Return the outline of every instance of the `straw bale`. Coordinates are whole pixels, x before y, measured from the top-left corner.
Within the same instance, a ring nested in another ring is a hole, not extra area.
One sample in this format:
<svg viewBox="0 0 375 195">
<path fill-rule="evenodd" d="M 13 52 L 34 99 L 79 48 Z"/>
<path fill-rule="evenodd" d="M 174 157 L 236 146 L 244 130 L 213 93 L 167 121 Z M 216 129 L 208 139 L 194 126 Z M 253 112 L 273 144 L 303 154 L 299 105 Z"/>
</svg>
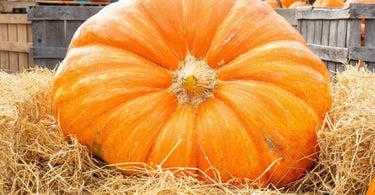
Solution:
<svg viewBox="0 0 375 195">
<path fill-rule="evenodd" d="M 374 167 L 375 137 L 375 75 L 367 70 L 348 66 L 346 71 L 339 74 L 333 87 L 334 100 L 332 109 L 326 117 L 323 130 L 318 132 L 318 145 L 320 149 L 317 164 L 306 176 L 291 184 L 288 188 L 276 189 L 271 186 L 264 189 L 254 189 L 249 185 L 236 186 L 219 183 L 208 184 L 187 176 L 175 177 L 172 172 L 164 170 L 149 171 L 147 176 L 143 174 L 125 175 L 96 158 L 73 137 L 64 136 L 51 114 L 51 98 L 50 89 L 54 71 L 39 69 L 16 74 L 0 73 L 0 171 L 0 194 L 25 194 L 36 193 L 59 194 L 116 194 L 120 193 L 139 194 L 300 194 L 304 193 L 313 194 L 360 194 L 364 192 L 375 173 Z"/>
</svg>

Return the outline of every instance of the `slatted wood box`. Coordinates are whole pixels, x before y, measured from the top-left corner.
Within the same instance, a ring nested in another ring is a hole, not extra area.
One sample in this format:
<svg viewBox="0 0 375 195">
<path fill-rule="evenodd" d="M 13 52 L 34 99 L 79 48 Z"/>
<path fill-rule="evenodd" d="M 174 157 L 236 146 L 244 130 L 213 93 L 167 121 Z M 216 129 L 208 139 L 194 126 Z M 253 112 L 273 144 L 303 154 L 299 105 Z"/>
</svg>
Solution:
<svg viewBox="0 0 375 195">
<path fill-rule="evenodd" d="M 44 3 L 31 8 L 27 18 L 32 21 L 33 43 L 32 47 L 30 49 L 30 55 L 34 60 L 35 65 L 43 67 L 47 67 L 53 69 L 57 64 L 63 60 L 72 37 L 74 33 L 83 22 L 87 19 L 101 10 L 106 4 L 100 3 L 65 2 L 42 2 Z"/>
<path fill-rule="evenodd" d="M 1 1 L 0 4 L 0 69 L 7 72 L 17 72 L 21 70 L 26 69 L 33 67 L 33 60 L 29 56 L 29 49 L 32 44 L 32 29 L 31 22 L 27 18 L 27 14 L 22 12 L 26 12 L 30 5 L 33 5 L 33 2 L 15 2 Z"/>
<path fill-rule="evenodd" d="M 375 70 L 375 4 L 353 4 L 348 8 L 324 8 L 302 7 L 294 9 L 280 9 L 276 11 L 283 16 L 291 23 L 296 26 L 297 30 L 303 35 L 311 50 L 321 58 L 332 75 L 335 72 L 341 72 L 343 69 L 343 63 L 355 64 L 360 60 L 365 62 L 370 70 Z M 364 45 L 361 47 L 361 21 L 364 17 L 365 21 Z"/>
</svg>

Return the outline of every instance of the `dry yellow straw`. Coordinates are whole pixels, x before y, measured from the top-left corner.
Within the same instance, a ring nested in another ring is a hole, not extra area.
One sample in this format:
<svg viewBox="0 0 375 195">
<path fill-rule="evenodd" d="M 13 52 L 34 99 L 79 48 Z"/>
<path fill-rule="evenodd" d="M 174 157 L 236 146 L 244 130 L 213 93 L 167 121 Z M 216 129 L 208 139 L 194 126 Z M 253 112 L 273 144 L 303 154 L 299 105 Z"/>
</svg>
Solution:
<svg viewBox="0 0 375 195">
<path fill-rule="evenodd" d="M 288 188 L 278 189 L 253 189 L 250 185 L 234 186 L 226 184 L 208 184 L 197 180 L 191 177 L 174 177 L 172 172 L 158 170 L 151 173 L 147 176 L 141 174 L 135 175 L 124 175 L 92 156 L 85 146 L 80 145 L 75 138 L 64 136 L 56 125 L 51 113 L 51 103 L 50 88 L 53 74 L 50 70 L 38 69 L 18 74 L 8 74 L 0 71 L 0 168 L 2 172 L 0 176 L 0 194 L 59 193 L 75 194 L 80 193 L 90 193 L 173 194 L 298 194 L 302 193 L 319 194 L 361 194 L 366 190 L 371 178 L 375 175 L 374 169 L 375 163 L 373 159 L 375 148 L 375 75 L 366 70 L 348 66 L 346 71 L 338 76 L 333 90 L 334 100 L 333 107 L 326 119 L 325 128 L 318 133 L 318 142 L 321 149 L 316 167 L 304 177 L 293 183 Z"/>
</svg>

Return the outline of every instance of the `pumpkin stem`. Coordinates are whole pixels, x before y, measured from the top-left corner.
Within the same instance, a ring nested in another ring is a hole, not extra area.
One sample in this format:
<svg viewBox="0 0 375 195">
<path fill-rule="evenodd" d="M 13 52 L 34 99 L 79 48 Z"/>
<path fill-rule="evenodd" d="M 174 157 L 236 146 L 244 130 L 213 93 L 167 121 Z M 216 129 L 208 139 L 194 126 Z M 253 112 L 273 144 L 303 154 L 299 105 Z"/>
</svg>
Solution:
<svg viewBox="0 0 375 195">
<path fill-rule="evenodd" d="M 178 68 L 174 74 L 174 83 L 170 89 L 177 97 L 179 101 L 179 104 L 184 105 L 188 104 L 192 105 L 196 108 L 202 102 L 207 100 L 212 97 L 217 84 L 217 75 L 215 70 L 208 65 L 205 61 L 196 59 L 195 56 L 187 55 L 184 61 L 180 63 Z"/>
<path fill-rule="evenodd" d="M 191 92 L 194 92 L 196 90 L 197 86 L 197 78 L 193 75 L 189 75 L 182 79 L 181 87 Z"/>
</svg>

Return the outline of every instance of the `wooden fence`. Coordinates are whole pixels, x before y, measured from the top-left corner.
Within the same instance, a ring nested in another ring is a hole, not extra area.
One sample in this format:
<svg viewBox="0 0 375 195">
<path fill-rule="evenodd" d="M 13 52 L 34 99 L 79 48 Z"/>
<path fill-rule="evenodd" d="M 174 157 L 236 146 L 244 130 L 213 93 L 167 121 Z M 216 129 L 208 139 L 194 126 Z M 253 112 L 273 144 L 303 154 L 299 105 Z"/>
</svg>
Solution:
<svg viewBox="0 0 375 195">
<path fill-rule="evenodd" d="M 0 14 L 0 69 L 7 72 L 16 72 L 20 70 L 29 68 L 33 66 L 33 60 L 29 56 L 29 48 L 32 44 L 32 31 L 31 22 L 27 20 L 27 14 Z"/>
<path fill-rule="evenodd" d="M 303 35 L 311 50 L 321 58 L 331 73 L 343 71 L 343 63 L 355 64 L 360 60 L 365 62 L 370 70 L 375 70 L 375 4 L 353 4 L 348 8 L 324 8 L 302 7 L 290 10 L 286 9 L 277 10 L 278 13 L 286 18 L 290 23 L 294 24 L 299 32 Z M 361 45 L 361 21 L 365 17 L 364 45 Z"/>
<path fill-rule="evenodd" d="M 0 18 L 0 51 L 1 69 L 13 72 L 25 67 L 31 67 L 33 63 L 39 66 L 53 68 L 65 57 L 66 50 L 75 31 L 85 20 L 99 11 L 106 5 L 100 4 L 96 5 L 88 4 L 84 6 L 79 6 L 75 4 L 64 4 L 55 5 L 47 4 L 40 4 L 31 8 L 28 14 L 28 19 L 24 14 L 12 14 L 12 16 L 0 16 L 8 18 Z M 375 4 L 352 4 L 350 8 L 322 8 L 302 7 L 295 9 L 281 9 L 275 10 L 281 15 L 285 17 L 303 35 L 311 50 L 320 57 L 331 72 L 342 71 L 343 68 L 342 63 L 350 62 L 352 64 L 356 63 L 360 60 L 364 61 L 368 64 L 370 69 L 375 70 Z M 365 17 L 365 24 L 364 45 L 361 45 L 361 20 Z M 29 55 L 32 59 L 26 57 L 28 50 Z"/>
<path fill-rule="evenodd" d="M 75 4 L 63 5 L 64 4 L 57 5 L 49 4 L 32 7 L 29 13 L 29 20 L 32 21 L 33 44 L 30 50 L 30 55 L 34 60 L 34 64 L 39 66 L 46 67 L 53 69 L 65 56 L 68 47 L 74 33 L 83 22 L 87 19 L 101 10 L 105 4 L 102 3 L 95 6 L 92 3 L 88 4 L 79 4 Z"/>
</svg>

